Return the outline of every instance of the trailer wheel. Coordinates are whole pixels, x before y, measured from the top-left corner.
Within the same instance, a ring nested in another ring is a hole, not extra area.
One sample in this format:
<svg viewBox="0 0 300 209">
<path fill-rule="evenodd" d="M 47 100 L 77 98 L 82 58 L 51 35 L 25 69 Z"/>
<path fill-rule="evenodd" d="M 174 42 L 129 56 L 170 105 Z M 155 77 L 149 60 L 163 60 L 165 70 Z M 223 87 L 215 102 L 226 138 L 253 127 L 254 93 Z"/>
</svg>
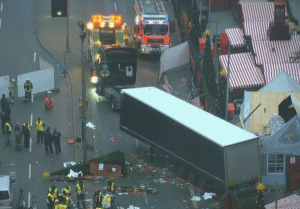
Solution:
<svg viewBox="0 0 300 209">
<path fill-rule="evenodd" d="M 115 113 L 116 110 L 115 103 L 115 99 L 113 98 L 112 97 L 110 101 L 111 108 Z"/>
</svg>

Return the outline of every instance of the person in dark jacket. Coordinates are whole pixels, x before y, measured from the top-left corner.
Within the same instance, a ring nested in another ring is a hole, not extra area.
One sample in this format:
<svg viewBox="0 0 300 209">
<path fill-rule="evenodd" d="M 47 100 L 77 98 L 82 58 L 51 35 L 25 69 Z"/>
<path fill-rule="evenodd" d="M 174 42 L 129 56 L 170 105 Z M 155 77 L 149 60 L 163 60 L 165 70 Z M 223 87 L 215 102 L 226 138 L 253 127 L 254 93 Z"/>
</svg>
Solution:
<svg viewBox="0 0 300 209">
<path fill-rule="evenodd" d="M 24 146 L 25 148 L 29 148 L 29 144 L 30 132 L 30 126 L 29 122 L 24 122 L 22 126 L 22 130 L 24 137 Z"/>
<path fill-rule="evenodd" d="M 7 102 L 5 112 L 5 116 L 7 121 L 11 121 L 11 116 L 10 118 L 11 110 L 9 102 L 8 104 Z"/>
<path fill-rule="evenodd" d="M 5 134 L 5 123 L 7 122 L 6 119 L 5 112 L 1 112 L 1 116 L 0 114 L 1 118 L 1 126 L 3 134 Z"/>
<path fill-rule="evenodd" d="M 6 112 L 5 111 L 7 104 L 7 100 L 4 93 L 3 95 L 2 93 L 1 104 L 2 112 Z"/>
<path fill-rule="evenodd" d="M 50 151 L 50 153 L 53 153 L 52 144 L 52 136 L 50 131 L 50 127 L 47 127 L 47 129 L 44 133 L 44 142 L 46 154 L 47 154 L 49 153 L 48 148 Z"/>
<path fill-rule="evenodd" d="M 54 131 L 52 135 L 52 139 L 54 143 L 56 154 L 61 153 L 61 149 L 60 142 L 61 133 L 59 131 L 58 133 L 56 129 L 54 129 Z"/>
<path fill-rule="evenodd" d="M 15 137 L 15 145 L 17 150 L 19 150 L 23 147 L 21 145 L 22 137 L 22 131 L 19 123 L 17 121 L 15 128 L 14 127 Z"/>
</svg>

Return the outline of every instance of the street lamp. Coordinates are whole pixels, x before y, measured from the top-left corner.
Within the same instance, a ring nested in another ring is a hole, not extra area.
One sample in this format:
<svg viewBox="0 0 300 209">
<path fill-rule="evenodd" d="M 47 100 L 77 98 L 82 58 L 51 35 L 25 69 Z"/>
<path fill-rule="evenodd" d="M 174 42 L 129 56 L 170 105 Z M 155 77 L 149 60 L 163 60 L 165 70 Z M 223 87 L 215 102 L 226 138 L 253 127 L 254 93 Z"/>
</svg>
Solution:
<svg viewBox="0 0 300 209">
<path fill-rule="evenodd" d="M 87 159 L 87 149 L 86 130 L 86 90 L 86 72 L 83 68 L 84 65 L 83 64 L 84 53 L 83 48 L 83 43 L 86 37 L 86 32 L 84 31 L 85 27 L 85 25 L 80 21 L 76 22 L 81 30 L 81 32 L 79 35 L 82 45 L 81 44 L 82 56 L 82 107 L 83 111 L 81 124 L 82 133 L 83 151 L 83 161 L 84 163 Z"/>
</svg>

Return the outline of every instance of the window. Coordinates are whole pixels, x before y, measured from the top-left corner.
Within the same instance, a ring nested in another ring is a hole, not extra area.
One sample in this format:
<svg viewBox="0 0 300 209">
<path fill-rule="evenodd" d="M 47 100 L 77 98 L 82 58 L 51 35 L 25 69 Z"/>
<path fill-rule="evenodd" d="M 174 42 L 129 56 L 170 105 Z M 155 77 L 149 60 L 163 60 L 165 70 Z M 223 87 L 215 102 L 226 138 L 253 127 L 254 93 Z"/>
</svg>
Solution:
<svg viewBox="0 0 300 209">
<path fill-rule="evenodd" d="M 9 199 L 9 195 L 8 191 L 0 191 L 0 200 L 5 200 Z"/>
<path fill-rule="evenodd" d="M 284 172 L 284 155 L 282 154 L 269 154 L 268 157 L 268 174 L 283 174 Z"/>
<path fill-rule="evenodd" d="M 149 25 L 144 25 L 144 27 L 143 27 L 145 35 L 167 35 L 168 33 L 168 25 L 155 25 L 147 24 Z"/>
</svg>

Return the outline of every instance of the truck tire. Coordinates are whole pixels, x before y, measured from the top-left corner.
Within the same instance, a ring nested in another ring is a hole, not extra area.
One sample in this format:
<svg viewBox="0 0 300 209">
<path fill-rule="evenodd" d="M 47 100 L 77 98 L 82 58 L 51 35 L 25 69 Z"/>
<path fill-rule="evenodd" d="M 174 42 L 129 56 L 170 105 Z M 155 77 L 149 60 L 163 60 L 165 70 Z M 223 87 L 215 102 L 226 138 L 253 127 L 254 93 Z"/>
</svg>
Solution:
<svg viewBox="0 0 300 209">
<path fill-rule="evenodd" d="M 111 108 L 115 113 L 116 109 L 114 102 L 115 104 L 115 99 L 113 97 L 110 99 L 110 104 Z"/>
</svg>

